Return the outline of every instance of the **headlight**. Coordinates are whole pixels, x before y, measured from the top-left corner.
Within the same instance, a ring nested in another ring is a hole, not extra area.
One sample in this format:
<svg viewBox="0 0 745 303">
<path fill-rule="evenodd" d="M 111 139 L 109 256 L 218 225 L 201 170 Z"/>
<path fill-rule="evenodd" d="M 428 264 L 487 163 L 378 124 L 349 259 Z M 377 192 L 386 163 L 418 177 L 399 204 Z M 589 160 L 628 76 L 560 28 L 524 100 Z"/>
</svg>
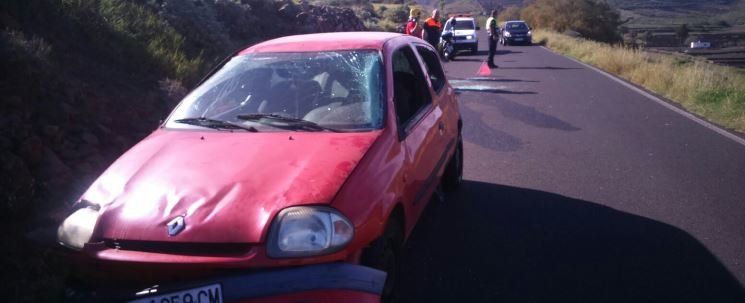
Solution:
<svg viewBox="0 0 745 303">
<path fill-rule="evenodd" d="M 511 37 L 511 36 L 510 32 L 506 32 L 505 30 L 504 35 L 506 37 Z"/>
<path fill-rule="evenodd" d="M 76 210 L 63 221 L 58 228 L 57 235 L 59 243 L 67 247 L 78 250 L 82 249 L 85 243 L 89 242 L 90 239 L 99 216 L 99 206 L 84 202 L 82 202 L 82 207 Z"/>
<path fill-rule="evenodd" d="M 332 253 L 341 249 L 350 242 L 354 233 L 353 224 L 336 210 L 326 207 L 307 207 L 292 207 L 282 210 L 273 223 L 268 239 L 267 252 L 270 257 L 279 258 L 312 256 Z"/>
<path fill-rule="evenodd" d="M 527 34 L 529 36 L 533 35 L 532 34 L 532 31 L 528 31 Z"/>
<path fill-rule="evenodd" d="M 474 37 L 471 35 L 470 35 L 466 36 L 467 41 L 468 40 L 470 40 Z"/>
</svg>

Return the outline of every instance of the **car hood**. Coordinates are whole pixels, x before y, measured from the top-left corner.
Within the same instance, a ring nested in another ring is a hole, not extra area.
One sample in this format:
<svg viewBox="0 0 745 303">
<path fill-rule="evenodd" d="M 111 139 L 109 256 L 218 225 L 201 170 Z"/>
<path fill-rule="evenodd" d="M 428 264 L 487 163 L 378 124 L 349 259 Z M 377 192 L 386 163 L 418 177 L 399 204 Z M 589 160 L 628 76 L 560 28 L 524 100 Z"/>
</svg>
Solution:
<svg viewBox="0 0 745 303">
<path fill-rule="evenodd" d="M 296 132 L 286 133 L 208 132 L 158 130 L 127 152 L 108 168 L 81 198 L 102 206 L 102 213 L 93 236 L 99 239 L 181 242 L 233 243 L 260 243 L 270 221 L 279 210 L 294 205 L 330 203 L 336 193 L 380 133 L 379 131 L 358 133 Z M 168 236 L 167 224 L 179 216 L 184 216 L 186 228 L 176 236 Z"/>
<path fill-rule="evenodd" d="M 509 33 L 514 35 L 517 34 L 523 35 L 528 33 L 529 30 L 506 30 L 506 32 L 510 32 Z"/>
</svg>

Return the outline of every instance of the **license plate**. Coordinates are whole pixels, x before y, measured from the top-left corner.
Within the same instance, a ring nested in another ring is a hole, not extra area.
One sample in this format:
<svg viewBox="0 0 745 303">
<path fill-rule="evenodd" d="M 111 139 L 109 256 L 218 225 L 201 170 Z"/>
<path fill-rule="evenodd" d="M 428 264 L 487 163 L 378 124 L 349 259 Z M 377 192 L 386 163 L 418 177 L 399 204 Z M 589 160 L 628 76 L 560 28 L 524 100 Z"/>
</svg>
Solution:
<svg viewBox="0 0 745 303">
<path fill-rule="evenodd" d="M 517 41 L 521 41 L 524 39 L 522 38 L 516 38 L 513 40 Z"/>
<path fill-rule="evenodd" d="M 223 296 L 220 284 L 212 285 L 176 292 L 129 301 L 129 303 L 223 303 Z"/>
</svg>

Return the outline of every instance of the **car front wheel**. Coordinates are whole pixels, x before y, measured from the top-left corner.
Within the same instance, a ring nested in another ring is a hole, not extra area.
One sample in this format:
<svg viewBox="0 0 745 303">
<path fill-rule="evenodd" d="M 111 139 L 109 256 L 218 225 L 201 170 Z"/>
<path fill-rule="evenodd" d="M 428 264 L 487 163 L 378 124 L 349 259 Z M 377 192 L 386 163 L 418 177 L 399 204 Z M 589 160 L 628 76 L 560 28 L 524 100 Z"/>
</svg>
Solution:
<svg viewBox="0 0 745 303">
<path fill-rule="evenodd" d="M 387 303 L 394 302 L 399 291 L 401 267 L 401 250 L 403 242 L 403 230 L 398 221 L 394 219 L 389 221 L 382 236 L 373 242 L 363 252 L 361 259 L 361 264 L 386 272 L 387 276 L 381 296 L 381 303 Z"/>
</svg>

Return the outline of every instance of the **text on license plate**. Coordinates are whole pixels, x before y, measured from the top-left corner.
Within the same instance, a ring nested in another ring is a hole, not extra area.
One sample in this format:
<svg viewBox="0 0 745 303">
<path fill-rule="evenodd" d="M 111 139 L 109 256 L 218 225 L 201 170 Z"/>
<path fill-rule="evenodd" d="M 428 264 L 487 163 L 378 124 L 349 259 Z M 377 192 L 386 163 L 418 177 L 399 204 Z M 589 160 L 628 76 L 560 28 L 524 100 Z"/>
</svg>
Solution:
<svg viewBox="0 0 745 303">
<path fill-rule="evenodd" d="M 223 303 L 223 296 L 220 284 L 212 285 L 176 292 L 129 301 L 129 303 Z"/>
</svg>

